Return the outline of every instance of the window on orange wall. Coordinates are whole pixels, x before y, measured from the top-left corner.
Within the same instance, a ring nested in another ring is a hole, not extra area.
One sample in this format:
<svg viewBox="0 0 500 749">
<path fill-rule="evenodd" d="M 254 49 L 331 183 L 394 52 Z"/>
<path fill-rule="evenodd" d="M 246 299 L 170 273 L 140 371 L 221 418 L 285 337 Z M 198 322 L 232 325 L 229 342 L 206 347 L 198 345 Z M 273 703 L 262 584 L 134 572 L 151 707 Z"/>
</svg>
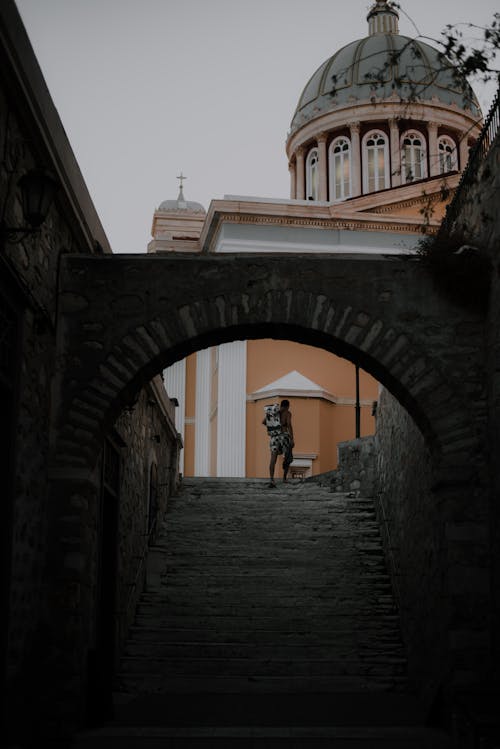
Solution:
<svg viewBox="0 0 500 749">
<path fill-rule="evenodd" d="M 339 137 L 334 140 L 330 147 L 330 156 L 329 161 L 330 167 L 329 184 L 331 201 L 338 201 L 346 199 L 350 197 L 352 193 L 352 187 L 351 148 L 350 141 L 344 137 Z"/>
<path fill-rule="evenodd" d="M 319 194 L 319 157 L 317 148 L 313 148 L 308 153 L 306 161 L 306 196 L 308 200 L 318 200 Z"/>
<path fill-rule="evenodd" d="M 419 131 L 408 131 L 402 135 L 401 142 L 402 183 L 407 183 L 427 177 L 426 149 L 426 144 L 424 136 Z"/>
<path fill-rule="evenodd" d="M 364 136 L 363 141 L 363 189 L 364 193 L 370 193 L 390 187 L 389 158 L 388 140 L 386 135 L 380 131 L 371 131 Z"/>
<path fill-rule="evenodd" d="M 438 141 L 439 174 L 443 174 L 452 171 L 457 170 L 457 165 L 458 161 L 457 156 L 457 150 L 455 142 L 448 136 L 439 136 Z"/>
</svg>

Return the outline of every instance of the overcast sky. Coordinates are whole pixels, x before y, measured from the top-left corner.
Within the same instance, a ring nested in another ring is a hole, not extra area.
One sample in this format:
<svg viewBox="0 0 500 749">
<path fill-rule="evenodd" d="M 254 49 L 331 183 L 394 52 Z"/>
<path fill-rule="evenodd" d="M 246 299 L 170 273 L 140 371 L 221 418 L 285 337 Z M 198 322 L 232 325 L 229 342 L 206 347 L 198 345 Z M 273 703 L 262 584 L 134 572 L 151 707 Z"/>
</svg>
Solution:
<svg viewBox="0 0 500 749">
<path fill-rule="evenodd" d="M 16 0 L 50 91 L 114 252 L 144 252 L 149 239 L 153 212 L 162 200 L 177 198 L 179 172 L 186 174 L 185 197 L 208 206 L 211 199 L 233 194 L 285 198 L 289 197 L 289 175 L 284 146 L 288 128 L 302 89 L 315 70 L 340 47 L 367 34 L 366 13 L 371 4 L 363 0 L 115 0 Z M 447 23 L 470 22 L 481 25 L 490 22 L 499 0 L 402 0 L 401 4 L 414 23 L 401 14 L 400 33 L 415 36 L 415 25 L 423 36 L 438 38 Z M 488 109 L 495 91 L 475 86 L 483 111 Z"/>
</svg>

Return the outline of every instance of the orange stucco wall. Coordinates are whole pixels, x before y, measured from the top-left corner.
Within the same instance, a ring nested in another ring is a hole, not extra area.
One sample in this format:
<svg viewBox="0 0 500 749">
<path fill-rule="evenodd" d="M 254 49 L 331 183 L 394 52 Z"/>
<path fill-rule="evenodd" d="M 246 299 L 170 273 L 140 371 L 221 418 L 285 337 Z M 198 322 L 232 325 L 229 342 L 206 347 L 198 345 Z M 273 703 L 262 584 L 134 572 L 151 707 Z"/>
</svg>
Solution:
<svg viewBox="0 0 500 749">
<path fill-rule="evenodd" d="M 287 341 L 264 340 L 247 341 L 247 365 L 246 450 L 245 463 L 247 477 L 262 477 L 268 475 L 269 459 L 269 442 L 266 430 L 262 423 L 264 406 L 286 397 L 290 400 L 295 436 L 294 455 L 312 460 L 312 474 L 333 470 L 337 464 L 337 443 L 355 437 L 355 368 L 353 364 L 324 350 Z M 254 399 L 253 393 L 295 370 L 311 380 L 340 402 L 334 403 L 324 398 L 298 397 L 286 392 L 266 399 Z M 195 450 L 194 437 L 196 359 L 193 354 L 187 359 L 186 380 L 185 475 L 193 475 Z M 217 415 L 218 367 L 216 350 L 212 349 L 211 367 L 210 426 L 210 475 L 215 476 L 217 472 Z M 361 411 L 361 435 L 374 433 L 374 420 L 371 414 L 372 404 L 378 397 L 378 383 L 364 371 L 360 371 L 360 400 L 365 402 Z M 282 467 L 279 460 L 278 471 Z"/>
<path fill-rule="evenodd" d="M 247 341 L 247 392 L 250 393 L 262 387 L 294 370 L 298 371 L 324 388 L 338 396 L 354 395 L 355 382 L 354 365 L 347 360 L 336 356 L 322 349 L 287 341 L 264 340 Z M 360 397 L 377 399 L 377 384 L 366 372 L 360 379 L 361 390 Z"/>
<path fill-rule="evenodd" d="M 355 437 L 355 366 L 350 362 L 321 349 L 287 341 L 257 340 L 247 342 L 247 394 L 252 393 L 295 370 L 309 379 L 340 400 L 351 400 L 349 404 L 335 404 L 325 399 L 296 397 L 286 392 L 269 398 L 247 402 L 246 451 L 246 476 L 259 477 L 267 475 L 269 460 L 269 442 L 262 421 L 265 405 L 287 398 L 290 402 L 294 429 L 295 443 L 294 456 L 312 459 L 312 475 L 334 469 L 337 465 L 337 443 Z M 360 400 L 369 402 L 361 408 L 361 435 L 373 434 L 375 426 L 371 413 L 373 401 L 377 399 L 378 383 L 364 371 L 360 371 Z"/>
<path fill-rule="evenodd" d="M 294 455 L 298 458 L 304 457 L 312 459 L 312 476 L 337 468 L 337 444 L 355 437 L 355 409 L 353 405 L 336 405 L 322 399 L 314 398 L 296 398 L 286 395 L 290 403 L 295 439 Z M 266 430 L 262 424 L 264 406 L 281 400 L 285 395 L 247 404 L 246 441 L 247 445 L 246 462 L 246 476 L 251 477 L 261 477 L 268 475 L 269 455 L 269 441 Z M 374 419 L 371 414 L 371 405 L 361 407 L 361 437 L 374 433 Z M 281 459 L 277 462 L 281 471 Z"/>
</svg>

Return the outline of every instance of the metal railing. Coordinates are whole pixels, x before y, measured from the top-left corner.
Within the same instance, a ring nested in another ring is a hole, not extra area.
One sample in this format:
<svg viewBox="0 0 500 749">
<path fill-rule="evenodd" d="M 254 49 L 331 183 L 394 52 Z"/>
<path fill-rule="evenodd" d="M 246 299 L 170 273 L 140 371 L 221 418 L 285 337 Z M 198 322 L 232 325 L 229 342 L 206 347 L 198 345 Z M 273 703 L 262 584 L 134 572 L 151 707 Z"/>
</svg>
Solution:
<svg viewBox="0 0 500 749">
<path fill-rule="evenodd" d="M 480 166 L 488 154 L 498 132 L 500 128 L 500 88 L 499 88 L 484 124 L 483 128 L 477 141 L 470 153 L 467 164 L 456 190 L 455 196 L 448 206 L 443 220 L 439 230 L 439 234 L 449 233 L 462 208 L 464 202 L 472 185 L 473 185 Z"/>
</svg>

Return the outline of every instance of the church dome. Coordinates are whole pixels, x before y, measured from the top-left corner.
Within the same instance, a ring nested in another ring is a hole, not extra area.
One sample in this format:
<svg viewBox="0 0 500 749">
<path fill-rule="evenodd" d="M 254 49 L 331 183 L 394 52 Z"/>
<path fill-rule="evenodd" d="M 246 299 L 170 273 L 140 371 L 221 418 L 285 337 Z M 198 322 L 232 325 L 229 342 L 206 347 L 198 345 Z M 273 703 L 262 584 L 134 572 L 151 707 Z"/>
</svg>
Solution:
<svg viewBox="0 0 500 749">
<path fill-rule="evenodd" d="M 452 65 L 438 50 L 423 42 L 398 34 L 397 13 L 386 2 L 379 0 L 369 13 L 370 34 L 343 47 L 321 65 L 307 83 L 301 95 L 291 123 L 291 133 L 318 117 L 342 107 L 353 106 L 362 102 L 377 101 L 397 98 L 405 101 L 436 102 L 468 111 L 475 117 L 481 117 L 479 105 L 467 81 L 458 79 Z"/>
<path fill-rule="evenodd" d="M 184 197 L 182 185 L 181 185 L 177 199 L 165 200 L 159 205 L 158 212 L 184 212 L 205 213 L 205 208 L 200 203 L 193 201 L 186 201 Z"/>
<path fill-rule="evenodd" d="M 187 179 L 181 174 L 178 178 L 181 183 L 177 199 L 164 200 L 154 212 L 151 234 L 153 239 L 148 245 L 148 252 L 178 251 L 185 252 L 198 251 L 198 242 L 206 216 L 206 211 L 200 203 L 186 200 L 183 193 L 182 180 Z"/>
<path fill-rule="evenodd" d="M 292 199 L 334 203 L 463 170 L 467 162 L 469 151 L 480 132 L 482 116 L 478 102 L 465 78 L 460 76 L 443 54 L 426 43 L 399 34 L 397 10 L 389 0 L 376 0 L 367 16 L 369 27 L 368 35 L 343 47 L 321 65 L 305 86 L 293 117 L 286 144 L 291 184 L 290 195 Z"/>
<path fill-rule="evenodd" d="M 199 203 L 194 201 L 166 200 L 159 205 L 158 211 L 163 212 L 179 211 L 183 211 L 200 212 L 205 213 L 205 208 Z"/>
</svg>

